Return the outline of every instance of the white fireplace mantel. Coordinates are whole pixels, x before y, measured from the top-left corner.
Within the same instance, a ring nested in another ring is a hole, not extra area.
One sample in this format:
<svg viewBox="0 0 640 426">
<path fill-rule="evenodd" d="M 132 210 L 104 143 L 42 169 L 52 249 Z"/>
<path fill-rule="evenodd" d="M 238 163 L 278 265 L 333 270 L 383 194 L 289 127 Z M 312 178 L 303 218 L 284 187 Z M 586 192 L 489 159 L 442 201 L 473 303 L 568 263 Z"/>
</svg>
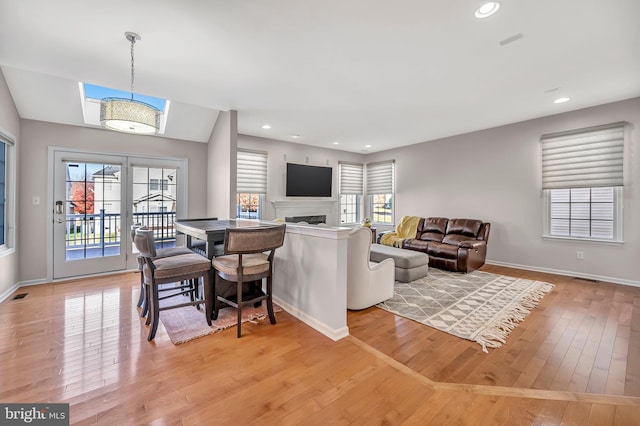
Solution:
<svg viewBox="0 0 640 426">
<path fill-rule="evenodd" d="M 274 208 L 276 218 L 284 219 L 286 217 L 295 216 L 318 215 L 326 215 L 327 225 L 336 225 L 337 221 L 335 218 L 337 200 L 331 199 L 325 199 L 321 200 L 315 199 L 302 199 L 300 200 L 285 200 L 273 201 L 271 202 Z"/>
</svg>

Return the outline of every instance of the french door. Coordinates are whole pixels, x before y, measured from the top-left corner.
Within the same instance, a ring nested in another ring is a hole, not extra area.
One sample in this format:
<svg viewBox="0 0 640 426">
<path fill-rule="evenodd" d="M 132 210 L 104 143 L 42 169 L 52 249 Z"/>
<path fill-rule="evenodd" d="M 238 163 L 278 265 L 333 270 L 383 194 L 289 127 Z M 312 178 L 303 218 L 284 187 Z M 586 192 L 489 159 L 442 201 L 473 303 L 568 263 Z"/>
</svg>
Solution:
<svg viewBox="0 0 640 426">
<path fill-rule="evenodd" d="M 162 159 L 57 150 L 52 151 L 53 176 L 53 258 L 51 275 L 54 279 L 134 269 L 138 266 L 129 230 L 132 223 L 141 223 L 153 230 L 158 248 L 175 246 L 176 237 L 174 223 L 176 215 L 184 201 L 184 181 L 186 161 L 177 159 Z"/>
<path fill-rule="evenodd" d="M 125 184 L 127 176 L 126 157 L 58 151 L 54 155 L 54 175 L 53 278 L 59 278 L 122 270 L 126 270 L 126 250 L 124 245 L 123 228 L 126 224 L 126 199 Z"/>
</svg>

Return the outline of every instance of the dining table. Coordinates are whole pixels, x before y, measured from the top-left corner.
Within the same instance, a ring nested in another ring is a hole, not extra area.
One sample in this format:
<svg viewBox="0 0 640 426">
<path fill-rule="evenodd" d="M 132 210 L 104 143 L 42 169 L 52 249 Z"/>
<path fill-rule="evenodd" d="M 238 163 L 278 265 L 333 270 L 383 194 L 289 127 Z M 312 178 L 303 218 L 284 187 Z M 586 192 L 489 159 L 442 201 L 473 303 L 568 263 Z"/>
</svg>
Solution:
<svg viewBox="0 0 640 426">
<path fill-rule="evenodd" d="M 195 251 L 199 251 L 209 259 L 222 254 L 222 246 L 224 239 L 226 229 L 249 228 L 256 228 L 276 225 L 275 223 L 256 220 L 238 219 L 202 219 L 180 219 L 175 222 L 176 232 L 186 235 L 186 246 Z"/>
</svg>

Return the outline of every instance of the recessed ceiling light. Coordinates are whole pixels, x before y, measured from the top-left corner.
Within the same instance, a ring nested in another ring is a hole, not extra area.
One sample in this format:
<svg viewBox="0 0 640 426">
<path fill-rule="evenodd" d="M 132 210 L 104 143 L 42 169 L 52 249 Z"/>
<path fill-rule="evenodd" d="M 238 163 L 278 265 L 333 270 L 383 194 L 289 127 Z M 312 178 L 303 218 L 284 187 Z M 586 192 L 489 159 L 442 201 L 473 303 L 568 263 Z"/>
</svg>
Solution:
<svg viewBox="0 0 640 426">
<path fill-rule="evenodd" d="M 292 133 L 291 138 L 296 139 L 297 139 L 301 136 L 297 134 L 293 134 Z"/>
<path fill-rule="evenodd" d="M 333 144 L 334 145 L 339 145 L 339 142 L 338 141 L 334 141 Z"/>
<path fill-rule="evenodd" d="M 500 7 L 500 2 L 484 2 L 475 12 L 475 17 L 480 19 L 489 17 L 498 11 Z"/>
<path fill-rule="evenodd" d="M 262 129 L 271 129 L 271 126 L 268 124 L 264 124 L 262 127 Z"/>
<path fill-rule="evenodd" d="M 571 99 L 568 97 L 559 97 L 561 98 L 557 98 L 554 102 L 555 104 L 559 104 L 564 103 L 569 101 Z"/>
<path fill-rule="evenodd" d="M 371 148 L 373 146 L 369 144 L 368 144 L 363 147 L 367 148 Z"/>
</svg>

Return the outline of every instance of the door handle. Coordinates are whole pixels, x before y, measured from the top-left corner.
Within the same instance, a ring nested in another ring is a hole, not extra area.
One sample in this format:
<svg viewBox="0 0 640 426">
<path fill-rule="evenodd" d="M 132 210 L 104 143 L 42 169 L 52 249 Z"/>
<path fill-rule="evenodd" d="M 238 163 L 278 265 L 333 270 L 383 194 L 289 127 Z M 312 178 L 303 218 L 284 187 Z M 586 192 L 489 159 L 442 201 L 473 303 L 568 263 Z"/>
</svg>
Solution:
<svg viewBox="0 0 640 426">
<path fill-rule="evenodd" d="M 64 223 L 64 220 L 59 218 L 57 220 L 56 218 L 56 223 L 60 224 Z"/>
</svg>

